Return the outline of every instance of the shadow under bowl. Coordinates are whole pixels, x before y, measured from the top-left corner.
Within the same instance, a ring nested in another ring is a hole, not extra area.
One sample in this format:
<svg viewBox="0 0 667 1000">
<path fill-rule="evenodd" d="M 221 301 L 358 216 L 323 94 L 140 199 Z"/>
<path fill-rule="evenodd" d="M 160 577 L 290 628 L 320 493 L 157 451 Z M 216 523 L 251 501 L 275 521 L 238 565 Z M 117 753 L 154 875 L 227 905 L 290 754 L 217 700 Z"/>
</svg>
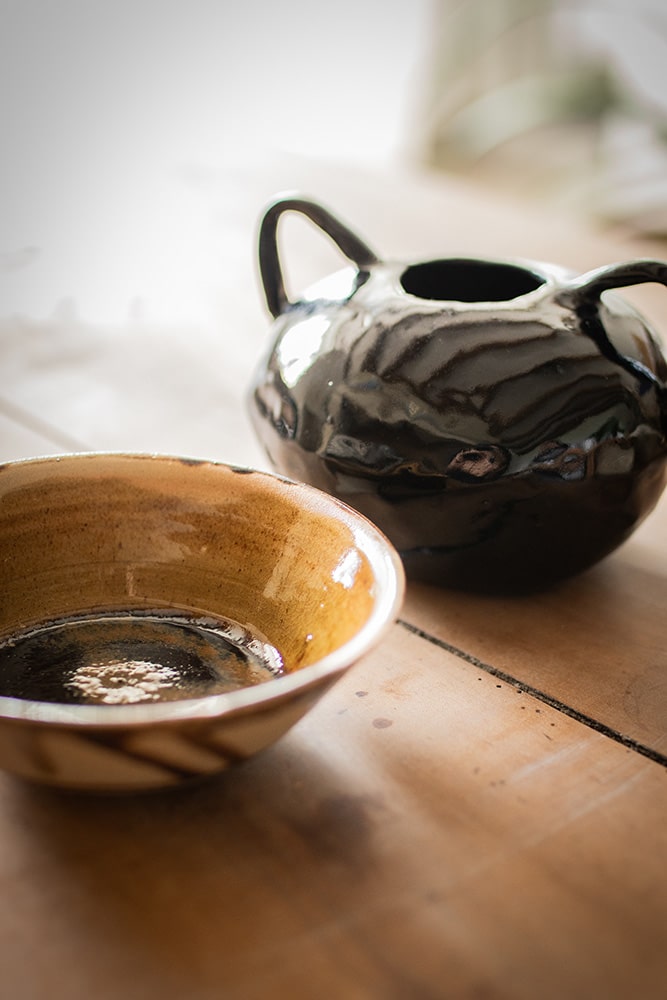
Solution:
<svg viewBox="0 0 667 1000">
<path fill-rule="evenodd" d="M 0 466 L 0 564 L 4 570 L 0 607 L 0 767 L 30 780 L 71 789 L 125 791 L 173 786 L 196 777 L 214 774 L 271 744 L 295 723 L 342 673 L 375 644 L 397 616 L 405 583 L 400 559 L 383 534 L 361 515 L 318 489 L 267 473 L 175 457 L 122 454 L 82 454 L 29 460 Z"/>
</svg>

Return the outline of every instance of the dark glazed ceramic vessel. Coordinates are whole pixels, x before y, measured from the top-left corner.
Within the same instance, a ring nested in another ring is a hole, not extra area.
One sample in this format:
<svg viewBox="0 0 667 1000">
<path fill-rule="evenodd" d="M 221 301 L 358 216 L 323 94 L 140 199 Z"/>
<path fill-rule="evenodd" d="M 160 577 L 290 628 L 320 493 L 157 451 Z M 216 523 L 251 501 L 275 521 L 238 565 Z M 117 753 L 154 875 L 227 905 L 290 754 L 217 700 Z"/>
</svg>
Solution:
<svg viewBox="0 0 667 1000">
<path fill-rule="evenodd" d="M 299 197 L 285 197 L 270 206 L 263 217 L 259 243 L 260 271 L 268 307 L 275 319 L 272 346 L 257 373 L 249 402 L 254 426 L 274 466 L 284 474 L 316 485 L 358 509 L 382 528 L 401 553 L 408 575 L 449 586 L 507 592 L 542 587 L 592 565 L 622 543 L 656 503 L 665 483 L 665 382 L 667 366 L 655 336 L 637 311 L 607 289 L 653 281 L 667 284 L 667 262 L 644 260 L 606 266 L 578 277 L 553 266 L 535 262 L 452 258 L 413 263 L 382 262 L 367 245 L 321 205 Z M 323 230 L 353 265 L 310 288 L 295 302 L 287 299 L 276 241 L 279 218 L 286 211 L 300 212 Z"/>
</svg>

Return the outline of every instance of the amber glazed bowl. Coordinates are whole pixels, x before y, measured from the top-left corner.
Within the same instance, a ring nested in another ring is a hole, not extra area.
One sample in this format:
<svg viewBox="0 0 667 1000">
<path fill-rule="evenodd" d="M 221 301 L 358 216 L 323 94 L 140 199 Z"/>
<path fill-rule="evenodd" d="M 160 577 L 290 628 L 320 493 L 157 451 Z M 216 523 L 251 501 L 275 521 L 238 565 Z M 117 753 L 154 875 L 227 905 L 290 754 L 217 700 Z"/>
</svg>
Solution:
<svg viewBox="0 0 667 1000">
<path fill-rule="evenodd" d="M 84 454 L 13 462 L 0 467 L 0 767 L 30 780 L 73 789 L 124 791 L 173 786 L 196 777 L 213 774 L 271 744 L 293 725 L 340 675 L 375 644 L 397 615 L 403 593 L 403 570 L 394 549 L 367 519 L 319 490 L 269 474 L 218 464 L 162 456 Z"/>
</svg>

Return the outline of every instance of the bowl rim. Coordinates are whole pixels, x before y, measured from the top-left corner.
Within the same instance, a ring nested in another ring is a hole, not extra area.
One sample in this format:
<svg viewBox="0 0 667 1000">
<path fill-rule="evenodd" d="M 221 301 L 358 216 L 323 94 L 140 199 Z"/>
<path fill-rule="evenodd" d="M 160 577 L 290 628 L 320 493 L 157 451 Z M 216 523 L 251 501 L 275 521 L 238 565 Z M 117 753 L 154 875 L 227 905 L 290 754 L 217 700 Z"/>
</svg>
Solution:
<svg viewBox="0 0 667 1000">
<path fill-rule="evenodd" d="M 332 682 L 379 642 L 396 620 L 405 595 L 405 572 L 398 552 L 382 531 L 370 519 L 336 497 L 314 486 L 265 469 L 226 462 L 215 458 L 198 458 L 163 452 L 132 452 L 111 450 L 71 452 L 30 457 L 0 463 L 0 481 L 5 470 L 32 465 L 54 466 L 62 462 L 92 460 L 110 461 L 129 460 L 185 464 L 192 467 L 203 465 L 228 471 L 256 475 L 269 481 L 282 483 L 296 490 L 311 509 L 333 514 L 350 528 L 356 545 L 366 556 L 373 575 L 375 598 L 371 614 L 358 631 L 342 645 L 309 665 L 257 685 L 232 691 L 190 699 L 128 705 L 74 705 L 29 700 L 0 695 L 0 721 L 46 724 L 53 726 L 104 729 L 133 729 L 148 725 L 156 726 L 188 721 L 203 721 L 247 713 L 254 708 L 267 708 L 327 681 Z"/>
</svg>

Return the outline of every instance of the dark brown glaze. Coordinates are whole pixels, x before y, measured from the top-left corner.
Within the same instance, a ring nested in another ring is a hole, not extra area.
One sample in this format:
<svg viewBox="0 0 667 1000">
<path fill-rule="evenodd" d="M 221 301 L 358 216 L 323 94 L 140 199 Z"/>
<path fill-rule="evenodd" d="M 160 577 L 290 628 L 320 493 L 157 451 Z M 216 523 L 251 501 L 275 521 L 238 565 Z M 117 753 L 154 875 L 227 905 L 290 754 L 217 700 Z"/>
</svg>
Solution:
<svg viewBox="0 0 667 1000">
<path fill-rule="evenodd" d="M 0 643 L 0 696 L 40 702 L 119 705 L 206 697 L 264 682 L 282 673 L 279 653 L 247 628 L 223 619 L 193 615 L 190 611 L 159 608 L 126 611 L 112 610 L 66 616 L 17 633 Z"/>
<path fill-rule="evenodd" d="M 552 266 L 535 263 L 452 259 L 410 265 L 377 261 L 370 250 L 356 271 L 316 285 L 297 303 L 283 302 L 275 323 L 273 347 L 258 372 L 249 401 L 253 423 L 275 467 L 286 475 L 312 483 L 357 508 L 382 528 L 400 552 L 409 575 L 445 585 L 496 591 L 542 587 L 591 565 L 622 543 L 654 506 L 665 484 L 664 386 L 667 367 L 655 337 L 639 314 L 618 296 L 599 294 L 614 285 L 653 280 L 667 282 L 667 263 L 643 261 L 606 268 L 578 278 Z M 343 298 L 333 298 L 330 287 L 348 282 Z M 291 199 L 286 207 L 298 211 L 299 200 Z M 324 225 L 307 202 L 313 220 Z"/>
</svg>

